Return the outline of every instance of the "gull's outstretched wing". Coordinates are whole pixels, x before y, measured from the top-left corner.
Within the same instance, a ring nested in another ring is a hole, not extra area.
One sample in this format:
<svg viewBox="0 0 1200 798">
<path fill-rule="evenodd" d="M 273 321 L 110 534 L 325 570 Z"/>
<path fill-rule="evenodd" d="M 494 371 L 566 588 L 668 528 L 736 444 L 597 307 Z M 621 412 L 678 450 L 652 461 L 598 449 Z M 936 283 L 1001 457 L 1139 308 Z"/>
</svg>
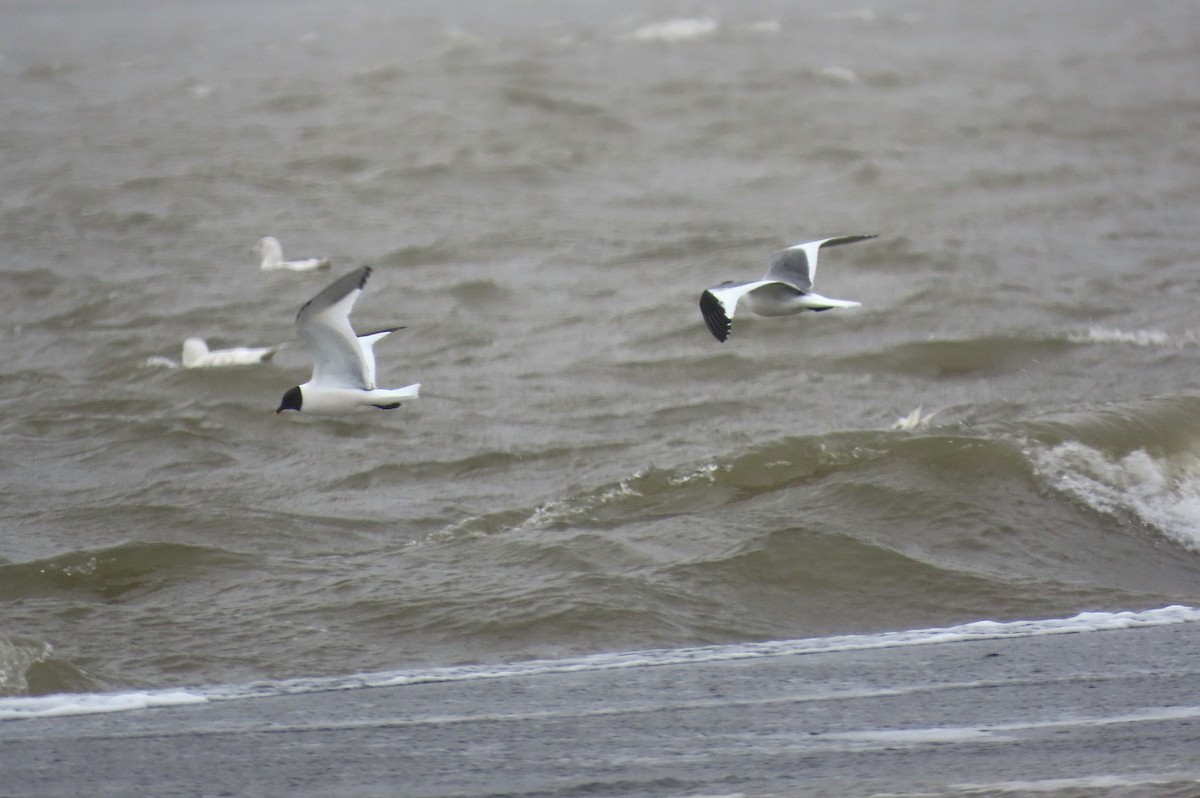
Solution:
<svg viewBox="0 0 1200 798">
<path fill-rule="evenodd" d="M 723 342 L 729 337 L 738 299 L 747 293 L 771 281 L 732 282 L 728 281 L 703 291 L 700 300 L 700 308 L 707 327 L 717 340 Z"/>
<path fill-rule="evenodd" d="M 373 356 L 368 367 L 363 347 L 349 322 L 349 314 L 371 272 L 371 267 L 364 266 L 336 280 L 307 302 L 295 317 L 298 335 L 308 347 L 315 361 L 311 382 L 331 387 L 367 389 L 372 388 L 374 367 Z"/>
<path fill-rule="evenodd" d="M 405 328 L 403 326 L 399 326 L 357 336 L 363 352 L 364 366 L 364 377 L 369 390 L 376 389 L 375 376 L 375 360 L 373 350 L 373 345 L 392 332 Z"/>
<path fill-rule="evenodd" d="M 835 237 L 798 244 L 773 253 L 769 261 L 769 267 L 763 279 L 786 282 L 805 292 L 811 291 L 816 276 L 818 252 L 822 246 L 833 246 L 861 241 L 876 237 L 872 235 L 853 235 L 847 236 Z"/>
</svg>

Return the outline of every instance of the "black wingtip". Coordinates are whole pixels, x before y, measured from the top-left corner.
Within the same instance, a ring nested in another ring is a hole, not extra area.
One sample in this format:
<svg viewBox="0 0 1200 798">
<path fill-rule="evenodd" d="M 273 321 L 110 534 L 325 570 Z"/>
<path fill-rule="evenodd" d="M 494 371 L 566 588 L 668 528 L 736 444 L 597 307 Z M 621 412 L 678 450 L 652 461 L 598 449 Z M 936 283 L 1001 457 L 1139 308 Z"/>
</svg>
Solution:
<svg viewBox="0 0 1200 798">
<path fill-rule="evenodd" d="M 282 398 L 280 405 L 274 412 L 278 415 L 286 410 L 301 411 L 303 402 L 303 397 L 302 392 L 299 386 L 295 386 L 286 391 Z"/>
<path fill-rule="evenodd" d="M 706 325 L 714 337 L 720 342 L 725 342 L 731 333 L 731 321 L 727 316 L 719 300 L 711 292 L 706 290 L 702 294 L 700 300 L 700 308 Z"/>
<path fill-rule="evenodd" d="M 823 247 L 835 246 L 863 241 L 878 237 L 878 234 L 859 234 L 857 235 L 852 235 L 836 237 L 824 243 Z"/>
<path fill-rule="evenodd" d="M 407 325 L 402 325 L 389 328 L 383 328 L 364 333 L 358 333 L 355 335 L 359 338 L 369 337 L 383 333 L 392 333 L 401 330 L 407 329 Z"/>
<path fill-rule="evenodd" d="M 353 291 L 363 289 L 372 271 L 372 266 L 362 266 L 355 270 L 342 275 L 328 285 L 320 292 L 301 307 L 296 316 L 297 320 L 318 300 L 330 303 L 337 301 Z"/>
</svg>

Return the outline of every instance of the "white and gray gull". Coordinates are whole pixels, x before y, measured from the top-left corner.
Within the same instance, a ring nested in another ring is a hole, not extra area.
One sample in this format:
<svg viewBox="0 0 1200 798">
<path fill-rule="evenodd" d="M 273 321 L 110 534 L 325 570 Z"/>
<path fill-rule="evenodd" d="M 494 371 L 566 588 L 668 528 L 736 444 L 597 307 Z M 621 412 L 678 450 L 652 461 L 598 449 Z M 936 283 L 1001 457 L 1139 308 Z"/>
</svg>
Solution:
<svg viewBox="0 0 1200 798">
<path fill-rule="evenodd" d="M 373 345 L 390 333 L 403 327 L 394 327 L 358 336 L 350 325 L 349 314 L 372 271 L 370 267 L 364 266 L 335 280 L 302 307 L 296 317 L 297 332 L 315 359 L 310 380 L 286 391 L 275 413 L 291 410 L 323 415 L 338 415 L 374 408 L 388 410 L 399 407 L 402 400 L 417 399 L 420 382 L 396 390 L 376 387 Z"/>
<path fill-rule="evenodd" d="M 302 271 L 329 268 L 331 263 L 329 258 L 309 258 L 291 261 L 284 260 L 282 248 L 280 241 L 271 235 L 261 239 L 251 250 L 252 254 L 261 258 L 260 269 L 264 271 L 281 270 Z"/>
<path fill-rule="evenodd" d="M 777 316 L 790 315 L 806 311 L 822 311 L 834 308 L 845 308 L 861 306 L 857 301 L 828 298 L 814 292 L 812 288 L 816 273 L 818 251 L 823 246 L 832 246 L 856 242 L 877 237 L 873 235 L 853 235 L 827 238 L 795 245 L 776 252 L 771 256 L 766 274 L 760 280 L 744 282 L 726 281 L 703 292 L 700 299 L 700 307 L 705 323 L 718 341 L 724 342 L 731 333 L 732 322 L 739 300 L 749 310 L 761 316 Z"/>
<path fill-rule="evenodd" d="M 181 361 L 182 366 L 187 369 L 208 368 L 216 368 L 264 363 L 270 361 L 283 345 L 278 345 L 267 347 L 238 347 L 227 349 L 211 350 L 203 338 L 189 337 L 183 342 Z"/>
</svg>

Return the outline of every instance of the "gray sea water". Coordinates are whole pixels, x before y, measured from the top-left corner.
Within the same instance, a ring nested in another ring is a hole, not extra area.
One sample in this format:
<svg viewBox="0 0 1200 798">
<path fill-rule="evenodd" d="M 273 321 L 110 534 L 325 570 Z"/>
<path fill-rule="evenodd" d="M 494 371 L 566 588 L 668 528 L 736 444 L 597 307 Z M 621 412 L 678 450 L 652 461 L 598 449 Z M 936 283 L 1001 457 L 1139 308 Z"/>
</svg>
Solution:
<svg viewBox="0 0 1200 798">
<path fill-rule="evenodd" d="M 107 2 L 8 0 L 0 23 L 0 334 L 0 695 L 210 685 L 878 632 L 1200 603 L 1200 225 L 1200 4 L 1175 2 L 683 2 Z M 396 410 L 333 420 L 271 415 L 282 393 L 309 373 L 291 323 L 299 306 L 335 276 L 365 263 L 376 269 L 353 314 L 359 330 L 407 325 L 376 348 L 381 385 L 423 384 L 421 399 Z M 857 232 L 880 237 L 823 253 L 816 289 L 864 307 L 781 319 L 738 318 L 727 344 L 708 335 L 696 302 L 706 286 L 760 275 L 772 250 L 803 240 Z M 191 334 L 218 346 L 290 344 L 273 364 L 218 371 L 164 366 Z M 260 272 L 248 249 L 269 233 L 293 256 L 330 255 L 330 273 Z"/>
</svg>

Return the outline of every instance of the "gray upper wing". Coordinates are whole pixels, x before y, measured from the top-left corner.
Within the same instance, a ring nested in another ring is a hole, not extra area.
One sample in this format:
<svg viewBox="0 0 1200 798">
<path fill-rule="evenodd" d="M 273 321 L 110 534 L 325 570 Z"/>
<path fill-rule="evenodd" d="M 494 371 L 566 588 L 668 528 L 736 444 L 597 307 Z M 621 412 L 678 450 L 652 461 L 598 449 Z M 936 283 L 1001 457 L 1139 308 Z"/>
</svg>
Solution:
<svg viewBox="0 0 1200 798">
<path fill-rule="evenodd" d="M 366 370 L 362 347 L 349 321 L 349 314 L 371 272 L 370 267 L 364 266 L 334 281 L 303 306 L 295 317 L 298 335 L 308 347 L 314 359 L 312 381 L 346 387 L 367 388 Z"/>
<path fill-rule="evenodd" d="M 805 292 L 811 291 L 816 275 L 818 252 L 822 246 L 834 246 L 861 241 L 876 237 L 875 235 L 853 235 L 834 237 L 802 243 L 776 252 L 770 258 L 769 267 L 764 279 L 786 282 Z"/>
<path fill-rule="evenodd" d="M 764 280 L 778 280 L 792 285 L 804 292 L 812 290 L 815 262 L 815 258 L 811 261 L 803 245 L 796 246 L 775 252 L 770 258 L 768 270 L 764 276 Z"/>
</svg>

